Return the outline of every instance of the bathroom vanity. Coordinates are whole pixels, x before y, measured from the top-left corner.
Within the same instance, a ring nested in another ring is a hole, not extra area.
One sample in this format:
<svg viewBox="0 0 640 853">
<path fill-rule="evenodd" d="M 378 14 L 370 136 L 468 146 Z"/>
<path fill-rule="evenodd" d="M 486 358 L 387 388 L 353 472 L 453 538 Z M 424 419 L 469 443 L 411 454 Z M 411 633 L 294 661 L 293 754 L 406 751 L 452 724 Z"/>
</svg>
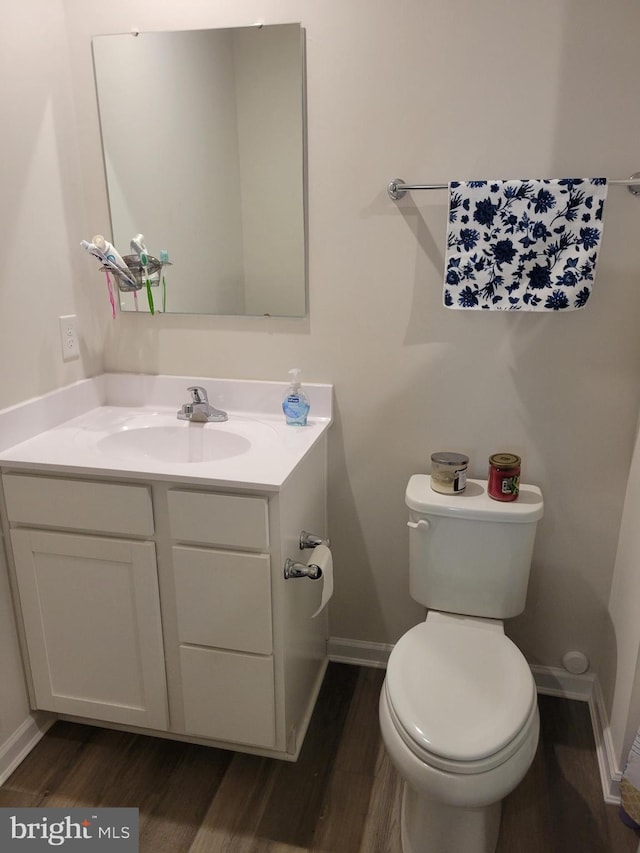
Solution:
<svg viewBox="0 0 640 853">
<path fill-rule="evenodd" d="M 305 563 L 313 552 L 300 550 L 299 541 L 303 529 L 326 538 L 326 433 L 331 421 L 331 386 L 309 386 L 316 415 L 306 428 L 287 427 L 277 413 L 284 383 L 228 383 L 203 379 L 211 398 L 230 413 L 226 424 L 187 424 L 175 420 L 189 379 L 106 376 L 98 379 L 100 404 L 0 452 L 5 535 L 32 706 L 68 718 L 293 760 L 297 758 L 326 666 L 327 609 L 314 617 L 321 598 L 322 580 L 284 579 L 283 564 L 287 558 Z"/>
</svg>

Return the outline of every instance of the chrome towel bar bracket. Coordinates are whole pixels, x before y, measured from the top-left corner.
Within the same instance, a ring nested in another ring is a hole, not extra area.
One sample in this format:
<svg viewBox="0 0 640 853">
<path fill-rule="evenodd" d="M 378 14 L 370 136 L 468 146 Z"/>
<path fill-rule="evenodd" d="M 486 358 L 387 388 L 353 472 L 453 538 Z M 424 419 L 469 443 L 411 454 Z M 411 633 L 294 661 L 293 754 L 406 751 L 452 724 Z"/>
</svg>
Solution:
<svg viewBox="0 0 640 853">
<path fill-rule="evenodd" d="M 396 201 L 402 199 L 408 191 L 437 190 L 448 189 L 448 184 L 441 183 L 435 184 L 409 184 L 400 178 L 394 178 L 387 184 L 387 191 L 390 199 Z M 623 185 L 627 186 L 629 192 L 636 196 L 640 195 L 640 172 L 632 174 L 628 179 L 614 179 L 608 180 L 608 184 L 617 185 Z"/>
</svg>

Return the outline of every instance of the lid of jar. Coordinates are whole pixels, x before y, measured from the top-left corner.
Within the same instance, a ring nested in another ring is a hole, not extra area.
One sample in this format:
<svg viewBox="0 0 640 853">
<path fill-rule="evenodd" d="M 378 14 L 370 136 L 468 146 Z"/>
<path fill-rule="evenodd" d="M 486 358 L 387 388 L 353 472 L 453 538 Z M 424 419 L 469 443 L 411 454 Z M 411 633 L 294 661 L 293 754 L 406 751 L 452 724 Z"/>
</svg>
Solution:
<svg viewBox="0 0 640 853">
<path fill-rule="evenodd" d="M 515 454 L 507 453 L 497 453 L 489 456 L 489 461 L 492 466 L 496 468 L 511 468 L 520 466 L 521 462 L 521 458 Z"/>
<path fill-rule="evenodd" d="M 469 457 L 464 454 L 453 452 L 436 452 L 431 454 L 431 461 L 438 464 L 453 465 L 468 465 Z"/>
</svg>

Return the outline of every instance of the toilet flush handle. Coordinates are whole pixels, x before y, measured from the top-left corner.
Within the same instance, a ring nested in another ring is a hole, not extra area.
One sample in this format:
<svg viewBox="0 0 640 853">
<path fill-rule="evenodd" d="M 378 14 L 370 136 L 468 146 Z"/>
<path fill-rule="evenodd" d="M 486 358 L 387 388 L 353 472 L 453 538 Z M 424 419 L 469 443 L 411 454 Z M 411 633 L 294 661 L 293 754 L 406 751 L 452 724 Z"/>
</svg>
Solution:
<svg viewBox="0 0 640 853">
<path fill-rule="evenodd" d="M 429 529 L 430 525 L 429 521 L 425 519 L 420 519 L 419 521 L 415 522 L 410 521 L 406 523 L 409 528 L 419 530 L 425 532 Z"/>
</svg>

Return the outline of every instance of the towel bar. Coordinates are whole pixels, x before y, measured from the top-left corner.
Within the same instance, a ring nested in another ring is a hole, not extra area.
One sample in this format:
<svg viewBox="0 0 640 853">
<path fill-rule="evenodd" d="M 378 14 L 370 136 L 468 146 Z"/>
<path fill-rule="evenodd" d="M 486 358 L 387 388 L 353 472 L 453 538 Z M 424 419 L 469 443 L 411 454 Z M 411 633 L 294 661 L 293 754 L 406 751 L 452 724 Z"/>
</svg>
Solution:
<svg viewBox="0 0 640 853">
<path fill-rule="evenodd" d="M 402 178 L 394 178 L 389 183 L 387 187 L 387 191 L 390 198 L 395 201 L 404 197 L 408 191 L 421 190 L 429 190 L 448 189 L 449 184 L 407 184 Z M 614 179 L 608 180 L 608 184 L 619 185 L 626 185 L 630 193 L 634 195 L 640 195 L 640 172 L 632 174 L 628 179 Z"/>
</svg>

